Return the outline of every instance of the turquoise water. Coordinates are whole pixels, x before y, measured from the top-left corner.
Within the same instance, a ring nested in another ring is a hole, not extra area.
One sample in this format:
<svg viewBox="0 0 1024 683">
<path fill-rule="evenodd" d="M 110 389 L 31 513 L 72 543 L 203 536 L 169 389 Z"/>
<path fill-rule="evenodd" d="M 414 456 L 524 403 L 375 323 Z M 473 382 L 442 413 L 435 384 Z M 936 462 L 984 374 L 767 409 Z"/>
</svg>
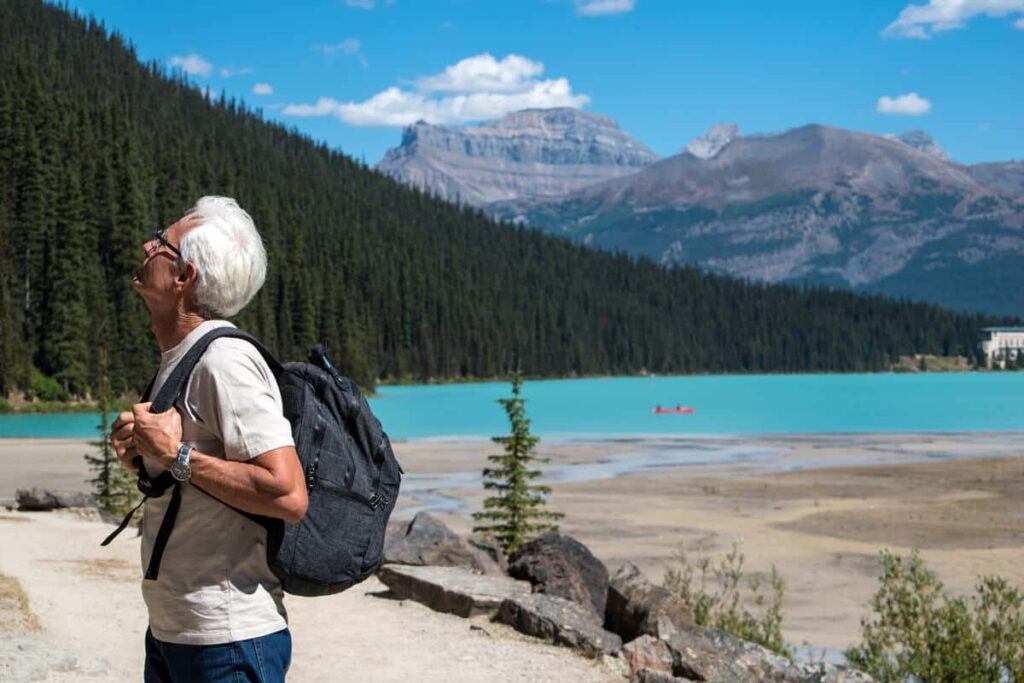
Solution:
<svg viewBox="0 0 1024 683">
<path fill-rule="evenodd" d="M 722 376 L 689 376 L 530 381 L 522 388 L 534 434 L 547 437 L 671 434 L 710 434 L 1024 431 L 1024 373 Z M 485 437 L 506 432 L 509 424 L 495 399 L 509 395 L 508 383 L 383 387 L 370 404 L 393 439 L 456 437 Z M 0 437 L 94 437 L 96 414 L 0 416 Z M 654 415 L 649 410 L 659 403 L 669 408 L 679 404 L 696 408 L 692 415 Z"/>
</svg>

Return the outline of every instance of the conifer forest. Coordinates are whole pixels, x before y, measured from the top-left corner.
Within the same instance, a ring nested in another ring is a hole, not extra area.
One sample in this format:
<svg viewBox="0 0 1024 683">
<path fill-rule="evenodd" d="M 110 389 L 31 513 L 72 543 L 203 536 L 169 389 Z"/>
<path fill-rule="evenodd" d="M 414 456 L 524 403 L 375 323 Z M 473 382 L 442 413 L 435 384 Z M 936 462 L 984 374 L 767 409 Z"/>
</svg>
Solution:
<svg viewBox="0 0 1024 683">
<path fill-rule="evenodd" d="M 109 377 L 114 395 L 141 390 L 160 360 L 144 306 L 129 284 L 142 259 L 141 245 L 154 230 L 176 221 L 203 194 L 233 195 L 253 217 L 266 243 L 270 267 L 265 287 L 234 322 L 260 337 L 283 360 L 304 359 L 311 345 L 323 339 L 340 370 L 368 386 L 380 381 L 500 377 L 513 362 L 531 376 L 638 373 L 870 371 L 886 369 L 898 356 L 916 353 L 973 355 L 980 326 L 1001 322 L 928 305 L 815 288 L 755 284 L 611 253 L 600 253 L 522 226 L 494 222 L 478 211 L 453 205 L 396 183 L 346 155 L 272 121 L 240 101 L 201 92 L 180 73 L 140 62 L 130 43 L 98 22 L 36 0 L 4 0 L 0 10 L 0 394 L 25 391 L 35 375 L 54 379 L 71 398 L 92 395 L 98 385 L 100 349 L 109 357 Z"/>
</svg>

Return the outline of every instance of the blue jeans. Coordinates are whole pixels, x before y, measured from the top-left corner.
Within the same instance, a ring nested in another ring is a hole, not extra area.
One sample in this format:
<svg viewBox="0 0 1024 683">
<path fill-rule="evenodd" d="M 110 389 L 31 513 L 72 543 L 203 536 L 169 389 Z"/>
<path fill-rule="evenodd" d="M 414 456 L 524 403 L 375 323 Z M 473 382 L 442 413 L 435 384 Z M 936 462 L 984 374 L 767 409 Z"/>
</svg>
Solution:
<svg viewBox="0 0 1024 683">
<path fill-rule="evenodd" d="M 148 628 L 145 639 L 146 655 L 144 677 L 144 683 L 283 683 L 290 664 L 292 646 L 290 633 L 287 629 L 268 635 L 247 640 L 215 645 L 187 645 L 168 643 L 155 639 Z"/>
</svg>

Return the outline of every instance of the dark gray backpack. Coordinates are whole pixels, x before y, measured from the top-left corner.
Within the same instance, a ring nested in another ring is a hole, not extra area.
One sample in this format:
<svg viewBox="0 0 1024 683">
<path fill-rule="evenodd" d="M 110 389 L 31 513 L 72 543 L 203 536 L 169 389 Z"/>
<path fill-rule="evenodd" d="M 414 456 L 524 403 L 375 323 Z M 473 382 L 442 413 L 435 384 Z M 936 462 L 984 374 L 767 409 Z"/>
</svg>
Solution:
<svg viewBox="0 0 1024 683">
<path fill-rule="evenodd" d="M 282 366 L 254 337 L 234 327 L 216 328 L 199 339 L 176 366 L 152 402 L 152 412 L 166 412 L 180 396 L 195 365 L 213 340 L 224 336 L 246 339 L 259 350 L 278 380 L 286 417 L 291 423 L 295 444 L 305 475 L 309 503 L 305 517 L 297 524 L 238 511 L 267 528 L 268 565 L 281 581 L 284 591 L 295 595 L 312 596 L 338 593 L 374 574 L 381 560 L 386 526 L 399 494 L 402 470 L 393 453 L 390 442 L 355 383 L 339 374 L 326 356 L 321 344 L 310 352 L 310 362 L 290 362 Z M 158 580 L 160 562 L 181 503 L 179 483 L 167 472 L 151 480 L 140 466 L 139 488 L 148 497 L 158 497 L 170 490 L 172 497 L 154 543 L 146 578 Z M 134 510 L 102 544 L 107 545 L 128 523 Z"/>
</svg>

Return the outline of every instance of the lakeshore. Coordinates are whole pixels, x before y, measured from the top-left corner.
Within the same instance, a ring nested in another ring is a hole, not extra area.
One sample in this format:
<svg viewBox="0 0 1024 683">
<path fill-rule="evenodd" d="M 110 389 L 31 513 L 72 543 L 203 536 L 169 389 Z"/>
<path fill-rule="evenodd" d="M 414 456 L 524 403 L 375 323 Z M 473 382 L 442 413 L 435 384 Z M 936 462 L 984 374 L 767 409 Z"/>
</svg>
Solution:
<svg viewBox="0 0 1024 683">
<path fill-rule="evenodd" d="M 1024 586 L 1019 550 L 1024 528 L 1024 433 L 976 433 L 972 434 L 874 434 L 586 439 L 539 444 L 539 455 L 550 457 L 543 481 L 552 486 L 551 505 L 566 514 L 560 530 L 583 541 L 613 572 L 623 561 L 632 561 L 659 583 L 680 547 L 694 558 L 702 552 L 718 558 L 739 542 L 749 571 L 762 574 L 774 563 L 786 581 L 784 633 L 791 643 L 835 650 L 853 645 L 877 583 L 882 547 L 905 555 L 917 546 L 926 562 L 954 592 L 970 592 L 979 574 L 998 574 Z M 127 541 L 115 550 L 98 548 L 102 525 L 86 534 L 82 523 L 44 514 L 9 513 L 4 520 L 27 520 L 38 524 L 0 523 L 1 540 L 10 551 L 0 561 L 0 572 L 22 580 L 32 606 L 40 605 L 42 621 L 82 587 L 84 567 L 104 566 L 105 556 L 117 560 L 111 571 L 120 577 L 121 612 L 135 615 L 124 624 L 112 615 L 94 615 L 91 619 L 112 620 L 100 630 L 131 639 L 144 622 L 144 609 L 137 591 L 137 542 Z M 396 441 L 395 451 L 407 473 L 394 519 L 406 518 L 423 509 L 431 510 L 459 533 L 469 533 L 484 496 L 479 476 L 494 445 L 481 439 Z M 0 496 L 10 501 L 15 489 L 35 484 L 86 491 L 85 440 L 0 440 Z M 348 609 L 373 613 L 385 602 L 361 590 L 342 600 L 363 600 L 339 613 L 337 628 L 345 631 Z M 331 621 L 316 601 L 292 600 L 295 628 L 300 629 L 308 609 Z M 38 575 L 63 567 L 47 584 Z M 582 680 L 601 680 L 595 668 Z"/>
</svg>

